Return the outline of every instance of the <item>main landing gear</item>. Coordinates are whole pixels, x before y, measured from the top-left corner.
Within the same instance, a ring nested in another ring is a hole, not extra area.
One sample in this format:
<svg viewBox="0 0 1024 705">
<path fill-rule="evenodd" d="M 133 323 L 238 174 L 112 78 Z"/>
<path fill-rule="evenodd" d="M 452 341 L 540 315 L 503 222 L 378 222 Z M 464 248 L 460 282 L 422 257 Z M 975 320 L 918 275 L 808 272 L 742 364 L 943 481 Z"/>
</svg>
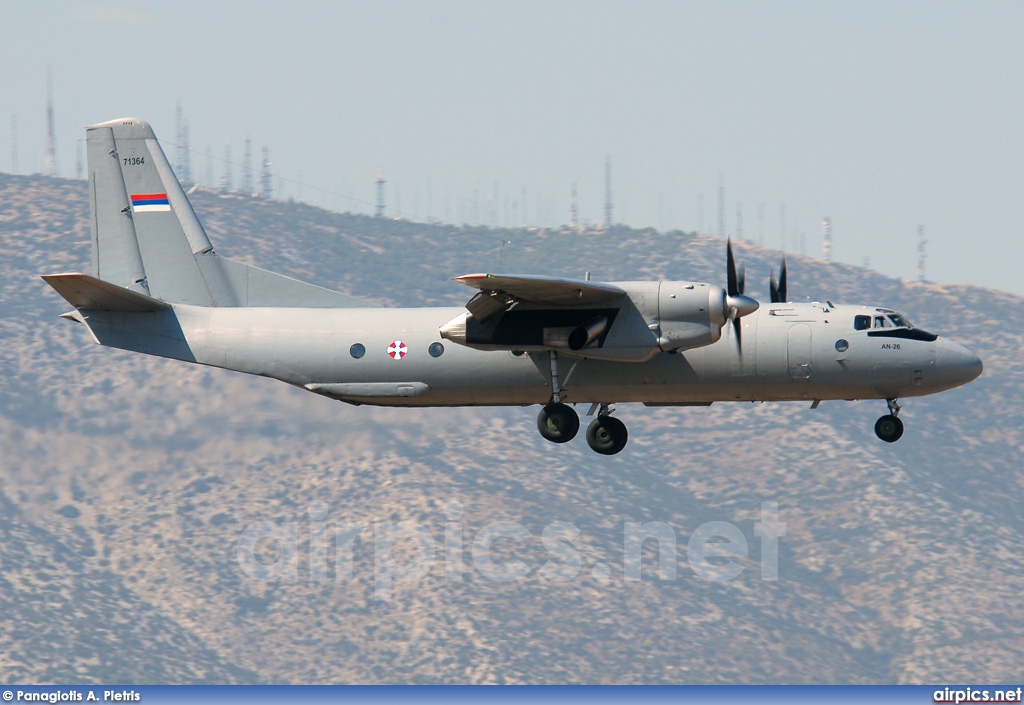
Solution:
<svg viewBox="0 0 1024 705">
<path fill-rule="evenodd" d="M 601 404 L 601 411 L 588 427 L 586 436 L 588 444 L 593 451 L 605 455 L 613 455 L 621 451 L 626 445 L 628 438 L 628 434 L 625 424 L 618 419 L 611 416 L 606 404 Z"/>
<path fill-rule="evenodd" d="M 893 398 L 886 401 L 889 409 L 889 414 L 882 416 L 876 421 L 875 428 L 876 435 L 882 440 L 888 443 L 892 443 L 898 440 L 903 435 L 904 429 L 904 424 L 898 417 L 900 410 L 897 399 Z"/>
<path fill-rule="evenodd" d="M 545 439 L 555 443 L 565 443 L 571 441 L 578 433 L 580 426 L 580 421 L 578 415 L 571 407 L 559 402 L 552 402 L 543 407 L 537 419 L 538 430 Z"/>
<path fill-rule="evenodd" d="M 541 409 L 537 421 L 538 430 L 545 439 L 555 443 L 565 443 L 571 441 L 578 433 L 580 426 L 580 420 L 576 411 L 561 401 L 562 390 L 558 374 L 556 352 L 550 351 L 550 370 L 552 397 L 550 402 Z M 624 448 L 628 439 L 628 433 L 623 423 L 610 415 L 611 411 L 607 404 L 601 404 L 597 417 L 589 424 L 586 434 L 588 444 L 595 452 L 605 455 L 614 455 Z"/>
<path fill-rule="evenodd" d="M 601 405 L 601 412 L 589 425 L 586 432 L 587 442 L 591 449 L 603 455 L 615 455 L 624 448 L 628 439 L 628 433 L 624 423 L 611 415 L 606 405 Z M 545 439 L 555 443 L 565 443 L 571 441 L 578 433 L 580 426 L 580 419 L 574 409 L 561 402 L 553 402 L 544 406 L 538 415 L 537 424 L 539 432 Z"/>
</svg>

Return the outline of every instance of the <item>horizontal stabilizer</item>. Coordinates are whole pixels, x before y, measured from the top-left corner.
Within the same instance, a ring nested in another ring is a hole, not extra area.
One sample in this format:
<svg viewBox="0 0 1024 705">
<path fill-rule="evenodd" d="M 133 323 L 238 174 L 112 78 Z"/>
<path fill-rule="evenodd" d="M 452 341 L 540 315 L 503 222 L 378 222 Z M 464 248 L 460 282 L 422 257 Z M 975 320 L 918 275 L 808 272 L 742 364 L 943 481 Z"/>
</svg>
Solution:
<svg viewBox="0 0 1024 705">
<path fill-rule="evenodd" d="M 153 312 L 170 308 L 169 304 L 82 273 L 64 273 L 41 276 L 44 280 L 77 309 L 85 311 L 105 311 L 130 313 Z"/>
</svg>

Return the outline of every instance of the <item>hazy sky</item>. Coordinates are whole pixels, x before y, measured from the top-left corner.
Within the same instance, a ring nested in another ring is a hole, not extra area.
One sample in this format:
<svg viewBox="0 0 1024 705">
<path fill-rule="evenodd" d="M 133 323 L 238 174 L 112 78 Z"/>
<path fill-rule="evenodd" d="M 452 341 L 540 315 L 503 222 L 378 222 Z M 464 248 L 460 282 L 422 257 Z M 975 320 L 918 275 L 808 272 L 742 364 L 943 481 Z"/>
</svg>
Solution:
<svg viewBox="0 0 1024 705">
<path fill-rule="evenodd" d="M 235 185 L 240 184 L 246 138 L 253 140 L 253 166 L 268 146 L 278 194 L 335 209 L 372 212 L 378 173 L 387 179 L 387 204 L 411 218 L 552 225 L 569 221 L 571 184 L 577 183 L 581 220 L 603 220 L 605 156 L 611 158 L 615 220 L 635 226 L 717 232 L 719 187 L 723 186 L 727 232 L 777 248 L 821 256 L 821 217 L 831 217 L 836 261 L 870 265 L 889 275 L 917 278 L 917 226 L 927 231 L 927 278 L 941 282 L 969 282 L 1024 294 L 1022 227 L 1024 220 L 1024 2 L 1009 2 L 300 2 L 5 2 L 0 5 L 0 112 L 4 125 L 0 171 L 41 172 L 46 152 L 46 66 L 52 65 L 60 173 L 75 177 L 83 125 L 131 115 L 151 122 L 173 165 L 177 163 L 176 107 L 179 101 L 189 124 L 193 174 L 201 183 L 222 178 L 225 140 L 231 140 Z M 12 151 L 12 121 L 16 123 L 17 155 Z"/>
</svg>

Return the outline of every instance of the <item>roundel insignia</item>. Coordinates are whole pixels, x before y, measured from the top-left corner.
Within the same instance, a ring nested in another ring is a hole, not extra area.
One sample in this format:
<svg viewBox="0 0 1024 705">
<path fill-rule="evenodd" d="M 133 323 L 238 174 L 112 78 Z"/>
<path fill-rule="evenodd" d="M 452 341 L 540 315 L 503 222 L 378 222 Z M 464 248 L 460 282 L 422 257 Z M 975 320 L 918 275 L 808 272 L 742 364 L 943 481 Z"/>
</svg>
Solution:
<svg viewBox="0 0 1024 705">
<path fill-rule="evenodd" d="M 398 360 L 402 359 L 407 354 L 408 350 L 406 345 L 403 341 L 395 340 L 388 346 L 387 351 L 388 355 L 392 358 Z"/>
</svg>

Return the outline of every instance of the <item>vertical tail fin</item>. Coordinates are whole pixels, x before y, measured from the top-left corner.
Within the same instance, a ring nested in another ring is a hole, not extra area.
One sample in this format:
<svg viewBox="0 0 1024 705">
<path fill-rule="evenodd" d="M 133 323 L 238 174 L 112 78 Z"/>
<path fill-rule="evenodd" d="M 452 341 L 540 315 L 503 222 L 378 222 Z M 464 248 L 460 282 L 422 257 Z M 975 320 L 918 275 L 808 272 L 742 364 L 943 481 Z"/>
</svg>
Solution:
<svg viewBox="0 0 1024 705">
<path fill-rule="evenodd" d="M 92 265 L 96 278 L 143 296 L 171 303 L 188 303 L 201 306 L 291 306 L 321 308 L 350 308 L 376 305 L 344 294 L 219 256 L 216 252 L 171 168 L 150 125 L 131 117 L 86 127 L 89 161 L 89 190 L 92 213 Z"/>
<path fill-rule="evenodd" d="M 222 257 L 216 254 L 184 191 L 175 176 L 150 126 L 142 120 L 126 118 L 86 127 L 92 219 L 94 272 L 99 279 L 161 302 L 226 307 L 300 307 L 333 308 L 365 307 L 374 305 L 340 293 Z"/>
<path fill-rule="evenodd" d="M 167 301 L 209 306 L 215 302 L 195 256 L 214 249 L 173 172 L 150 126 L 144 121 L 127 118 L 87 127 L 87 140 L 90 189 L 93 223 L 93 263 L 97 277 L 136 292 Z"/>
</svg>

